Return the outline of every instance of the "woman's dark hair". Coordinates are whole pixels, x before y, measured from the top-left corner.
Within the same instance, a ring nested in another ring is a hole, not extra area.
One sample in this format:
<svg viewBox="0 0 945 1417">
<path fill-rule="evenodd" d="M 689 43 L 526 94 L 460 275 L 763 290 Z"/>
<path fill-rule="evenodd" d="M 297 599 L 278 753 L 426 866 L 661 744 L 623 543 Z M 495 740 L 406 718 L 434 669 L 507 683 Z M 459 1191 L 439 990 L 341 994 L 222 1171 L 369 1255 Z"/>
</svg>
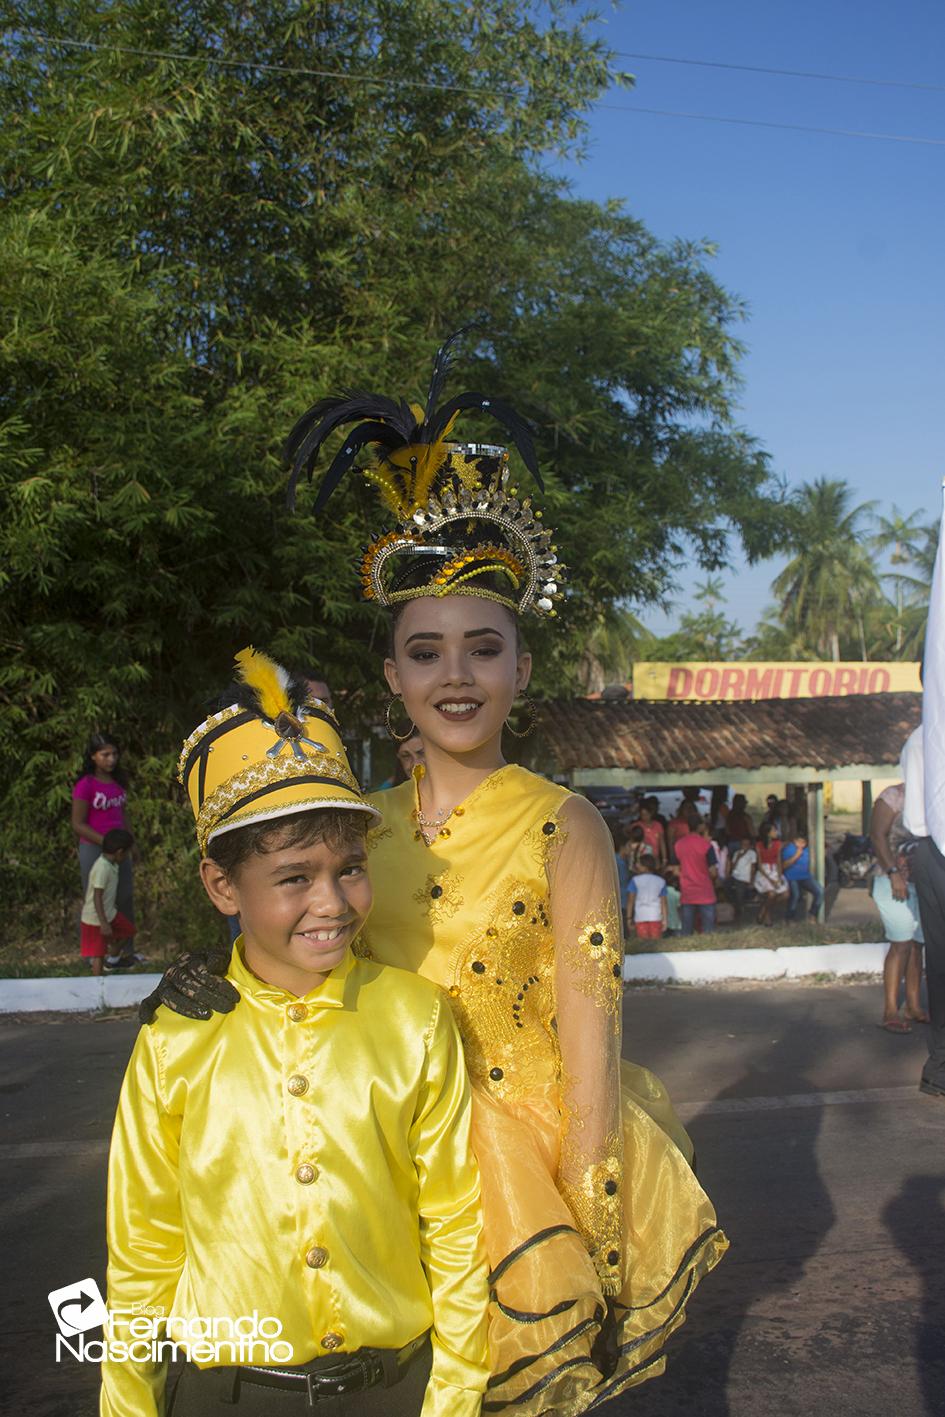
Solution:
<svg viewBox="0 0 945 1417">
<path fill-rule="evenodd" d="M 759 825 L 758 837 L 766 849 L 770 844 L 770 838 L 777 825 L 776 823 L 764 821 Z"/>
<path fill-rule="evenodd" d="M 369 824 L 367 812 L 344 808 L 327 808 L 290 813 L 283 817 L 253 823 L 218 835 L 208 844 L 207 855 L 231 878 L 251 855 L 263 855 L 273 851 L 309 847 L 323 840 L 335 851 L 340 852 L 364 841 Z"/>
<path fill-rule="evenodd" d="M 80 776 L 94 775 L 96 769 L 93 759 L 93 755 L 104 748 L 113 747 L 119 755 L 119 762 L 112 771 L 112 776 L 119 785 L 127 788 L 127 778 L 120 766 L 120 757 L 121 749 L 114 736 L 107 733 L 95 733 L 90 736 L 85 749 Z"/>
</svg>

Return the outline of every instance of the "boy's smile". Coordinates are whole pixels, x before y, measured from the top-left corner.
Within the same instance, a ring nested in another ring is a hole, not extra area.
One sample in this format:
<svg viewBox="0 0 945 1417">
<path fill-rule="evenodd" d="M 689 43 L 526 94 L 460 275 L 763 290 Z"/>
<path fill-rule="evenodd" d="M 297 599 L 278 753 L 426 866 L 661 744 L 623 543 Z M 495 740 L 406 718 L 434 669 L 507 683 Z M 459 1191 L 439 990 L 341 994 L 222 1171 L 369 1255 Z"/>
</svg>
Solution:
<svg viewBox="0 0 945 1417">
<path fill-rule="evenodd" d="M 299 997 L 318 987 L 329 973 L 341 963 L 371 907 L 371 888 L 366 869 L 366 851 L 362 841 L 349 842 L 338 850 L 323 839 L 306 846 L 278 847 L 248 856 L 230 878 L 212 861 L 203 861 L 201 869 L 207 889 L 218 908 L 241 917 L 245 963 L 260 978 Z"/>
</svg>

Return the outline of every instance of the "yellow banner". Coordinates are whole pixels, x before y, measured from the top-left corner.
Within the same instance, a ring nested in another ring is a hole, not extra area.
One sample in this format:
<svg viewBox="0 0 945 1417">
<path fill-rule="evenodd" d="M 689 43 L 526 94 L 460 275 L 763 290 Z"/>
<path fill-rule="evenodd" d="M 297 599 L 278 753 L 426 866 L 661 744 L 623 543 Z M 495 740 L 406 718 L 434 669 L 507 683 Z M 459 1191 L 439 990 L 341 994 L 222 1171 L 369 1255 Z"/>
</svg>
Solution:
<svg viewBox="0 0 945 1417">
<path fill-rule="evenodd" d="M 639 662 L 633 666 L 633 696 L 644 700 L 733 701 L 778 698 L 795 698 L 914 691 L 921 690 L 918 662 L 697 662 L 675 663 Z"/>
</svg>

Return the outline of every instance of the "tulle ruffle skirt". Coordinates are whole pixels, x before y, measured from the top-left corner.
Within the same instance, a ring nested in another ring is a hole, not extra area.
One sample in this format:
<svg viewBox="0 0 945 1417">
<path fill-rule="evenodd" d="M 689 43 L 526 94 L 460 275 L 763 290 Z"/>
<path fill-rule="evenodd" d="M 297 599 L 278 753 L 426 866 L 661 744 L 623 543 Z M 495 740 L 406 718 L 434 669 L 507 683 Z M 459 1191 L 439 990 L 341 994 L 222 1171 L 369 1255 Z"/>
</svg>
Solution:
<svg viewBox="0 0 945 1417">
<path fill-rule="evenodd" d="M 715 1266 L 727 1246 L 711 1204 L 690 1168 L 691 1145 L 658 1078 L 643 1068 L 622 1064 L 624 1160 L 622 1291 L 614 1298 L 603 1297 L 595 1269 L 555 1183 L 560 1139 L 560 1118 L 554 1089 L 502 1104 L 474 1088 L 473 1136 L 480 1167 L 492 1296 L 489 1333 L 491 1377 L 482 1412 L 575 1417 L 664 1369 L 663 1345 L 685 1318 L 686 1303 L 702 1276 Z"/>
</svg>

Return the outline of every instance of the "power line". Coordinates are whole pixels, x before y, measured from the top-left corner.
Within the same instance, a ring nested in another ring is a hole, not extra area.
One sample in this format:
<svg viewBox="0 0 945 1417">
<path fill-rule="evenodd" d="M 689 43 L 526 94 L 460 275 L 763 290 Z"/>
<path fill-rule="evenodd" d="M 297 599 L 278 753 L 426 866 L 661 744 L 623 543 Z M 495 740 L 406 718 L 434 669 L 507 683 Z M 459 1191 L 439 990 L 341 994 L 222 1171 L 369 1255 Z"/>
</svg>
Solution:
<svg viewBox="0 0 945 1417">
<path fill-rule="evenodd" d="M 370 85 L 388 88 L 395 84 L 399 86 L 477 96 L 521 98 L 522 92 L 409 79 L 353 74 L 346 71 L 281 65 L 246 59 L 232 59 L 211 55 L 193 55 L 177 52 L 55 37 L 37 31 L 25 30 L 19 33 L 40 43 L 92 51 L 106 51 L 140 57 L 279 73 L 288 75 L 327 78 L 344 83 Z M 689 120 L 872 140 L 945 147 L 945 138 L 940 138 L 786 123 L 675 110 L 665 110 L 634 105 L 622 105 L 599 101 L 593 106 L 610 111 L 682 118 Z"/>
<path fill-rule="evenodd" d="M 912 81 L 906 81 L 775 68 L 635 52 L 615 51 L 616 57 L 671 64 L 729 70 L 767 75 L 810 79 L 824 81 L 941 92 L 945 92 L 945 85 Z"/>
<path fill-rule="evenodd" d="M 388 75 L 376 76 L 352 74 L 346 71 L 281 65 L 246 59 L 230 59 L 213 55 L 195 55 L 163 50 L 87 41 L 82 41 L 46 35 L 37 31 L 23 30 L 18 33 L 44 44 L 94 51 L 106 51 L 138 57 L 165 59 L 174 61 L 278 73 L 287 75 L 329 78 L 348 83 L 372 85 L 389 89 L 393 85 L 423 89 L 483 96 L 488 95 L 517 98 L 523 96 L 521 91 L 466 86 L 405 78 L 398 74 L 396 79 Z"/>
<path fill-rule="evenodd" d="M 823 134 L 870 140 L 879 140 L 922 145 L 945 146 L 945 138 L 928 137 L 785 123 L 773 121 L 733 117 L 675 110 L 666 110 L 630 105 L 617 105 L 599 101 L 597 107 L 614 111 L 680 118 L 716 123 L 757 127 L 815 134 Z"/>
</svg>

